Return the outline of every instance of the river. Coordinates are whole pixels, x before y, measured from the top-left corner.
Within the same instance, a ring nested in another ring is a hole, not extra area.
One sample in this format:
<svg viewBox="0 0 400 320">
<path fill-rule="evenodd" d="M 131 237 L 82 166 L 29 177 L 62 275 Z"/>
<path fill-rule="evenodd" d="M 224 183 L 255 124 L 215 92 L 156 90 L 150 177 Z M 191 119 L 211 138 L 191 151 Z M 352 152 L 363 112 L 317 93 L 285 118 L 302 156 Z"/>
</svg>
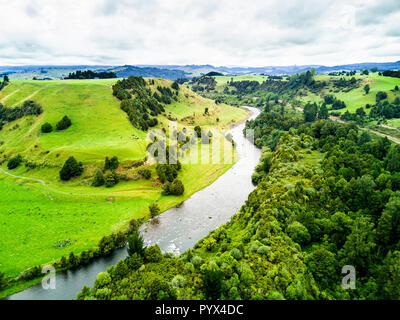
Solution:
<svg viewBox="0 0 400 320">
<path fill-rule="evenodd" d="M 195 243 L 226 222 L 238 211 L 247 199 L 249 194 L 255 188 L 251 181 L 255 166 L 259 163 L 261 152 L 242 134 L 245 124 L 244 122 L 229 130 L 236 144 L 239 160 L 228 170 L 210 185 L 194 194 L 181 205 L 167 210 L 158 217 L 160 224 L 142 225 L 140 230 L 146 245 L 158 244 L 163 252 L 181 253 L 193 247 Z M 56 276 L 56 290 L 46 290 L 39 284 L 6 298 L 12 300 L 70 300 L 76 298 L 76 294 L 85 286 L 92 287 L 98 274 L 127 256 L 126 247 L 114 251 L 110 256 L 98 258 L 88 265 L 61 273 Z M 255 119 L 260 112 L 257 108 L 247 107 L 252 113 L 249 119 Z"/>
</svg>

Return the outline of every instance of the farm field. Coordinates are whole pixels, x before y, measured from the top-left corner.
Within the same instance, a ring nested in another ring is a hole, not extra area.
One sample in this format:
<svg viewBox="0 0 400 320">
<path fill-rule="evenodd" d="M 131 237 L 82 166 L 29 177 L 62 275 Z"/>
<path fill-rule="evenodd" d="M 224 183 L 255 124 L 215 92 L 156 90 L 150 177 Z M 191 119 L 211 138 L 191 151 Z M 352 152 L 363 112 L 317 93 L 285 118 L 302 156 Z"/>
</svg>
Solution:
<svg viewBox="0 0 400 320">
<path fill-rule="evenodd" d="M 178 176 L 185 186 L 185 193 L 181 196 L 164 196 L 154 167 L 147 165 L 152 174 L 151 180 L 122 181 L 112 188 L 89 186 L 94 169 L 103 167 L 105 157 L 117 156 L 122 167 L 134 160 L 142 160 L 146 157 L 147 134 L 133 127 L 120 107 L 120 103 L 112 94 L 111 86 L 116 79 L 105 80 L 14 81 L 0 92 L 0 102 L 7 107 L 18 107 L 26 100 L 33 100 L 43 107 L 44 112 L 38 117 L 28 116 L 6 124 L 0 132 L 0 168 L 16 176 L 43 180 L 45 184 L 31 180 L 12 177 L 0 170 L 0 192 L 2 196 L 0 210 L 0 271 L 13 278 L 29 267 L 50 262 L 72 252 L 76 254 L 94 247 L 102 237 L 127 226 L 131 219 L 145 218 L 149 216 L 148 205 L 157 200 L 162 212 L 182 202 L 195 192 L 207 186 L 232 166 L 232 163 L 208 164 L 184 164 Z M 189 127 L 200 124 L 201 128 L 226 130 L 233 124 L 247 118 L 248 112 L 243 109 L 221 104 L 216 105 L 213 101 L 205 99 L 182 87 L 178 99 L 166 107 L 165 115 L 159 115 L 159 128 L 166 126 L 168 113 L 178 120 L 178 127 Z M 59 180 L 59 169 L 70 155 L 81 161 L 86 169 L 82 177 L 64 183 Z M 65 114 L 72 119 L 72 126 L 66 130 L 44 134 L 40 130 L 42 124 L 49 122 L 54 126 Z M 18 154 L 25 160 L 37 164 L 32 168 L 22 165 L 14 170 L 8 170 L 6 164 L 9 158 Z M 155 78 L 154 88 L 158 85 L 167 86 L 173 82 Z M 200 145 L 201 150 L 206 150 L 210 145 Z M 210 110 L 205 116 L 204 111 L 206 107 Z M 180 120 L 189 117 L 190 121 Z M 60 246 L 65 241 L 68 245 Z"/>
</svg>

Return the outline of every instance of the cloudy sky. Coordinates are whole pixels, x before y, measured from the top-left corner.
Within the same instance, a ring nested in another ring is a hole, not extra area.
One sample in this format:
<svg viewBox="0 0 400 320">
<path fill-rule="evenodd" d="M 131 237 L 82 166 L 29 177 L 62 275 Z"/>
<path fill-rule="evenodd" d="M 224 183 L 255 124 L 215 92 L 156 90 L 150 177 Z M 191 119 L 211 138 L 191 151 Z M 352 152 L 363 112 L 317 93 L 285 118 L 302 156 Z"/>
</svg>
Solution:
<svg viewBox="0 0 400 320">
<path fill-rule="evenodd" d="M 0 0 L 0 19 L 2 27 L 0 34 L 0 65 L 47 64 L 105 64 L 109 65 L 132 64 L 202 64 L 246 66 L 317 64 L 332 65 L 359 62 L 380 62 L 400 60 L 400 0 L 183 0 Z"/>
</svg>

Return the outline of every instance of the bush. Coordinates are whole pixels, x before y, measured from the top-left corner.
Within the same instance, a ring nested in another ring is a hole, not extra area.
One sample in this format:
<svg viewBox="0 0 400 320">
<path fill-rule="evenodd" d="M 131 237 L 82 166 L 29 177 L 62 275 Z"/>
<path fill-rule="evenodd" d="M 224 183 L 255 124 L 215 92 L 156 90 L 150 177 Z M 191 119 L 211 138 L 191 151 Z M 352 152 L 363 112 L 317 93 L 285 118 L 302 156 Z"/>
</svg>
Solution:
<svg viewBox="0 0 400 320">
<path fill-rule="evenodd" d="M 240 260 L 243 256 L 242 252 L 238 249 L 237 248 L 233 248 L 230 253 L 232 257 L 236 259 L 236 260 Z"/>
<path fill-rule="evenodd" d="M 115 156 L 110 159 L 107 156 L 105 160 L 104 170 L 116 170 L 119 166 L 119 162 L 117 157 Z"/>
<path fill-rule="evenodd" d="M 92 186 L 97 187 L 101 186 L 105 184 L 105 179 L 103 174 L 101 170 L 99 169 L 97 169 L 95 174 L 94 179 L 92 183 Z"/>
<path fill-rule="evenodd" d="M 60 172 L 60 179 L 64 181 L 67 181 L 74 177 L 76 177 L 80 176 L 83 172 L 83 164 L 80 162 L 78 163 L 75 158 L 71 156 L 71 157 L 68 158 Z"/>
<path fill-rule="evenodd" d="M 148 169 L 139 169 L 138 172 L 142 177 L 146 179 L 150 179 L 151 177 L 151 171 Z"/>
<path fill-rule="evenodd" d="M 108 189 L 109 188 L 117 184 L 118 184 L 119 180 L 118 174 L 114 171 L 113 171 L 109 173 L 104 177 L 105 179 L 105 185 Z"/>
<path fill-rule="evenodd" d="M 156 216 L 160 213 L 160 209 L 157 203 L 153 203 L 149 205 L 150 216 L 153 218 Z"/>
<path fill-rule="evenodd" d="M 163 257 L 161 251 L 161 250 L 158 245 L 152 245 L 154 246 L 147 247 L 145 250 L 145 255 L 144 255 L 146 263 L 147 262 L 159 262 L 161 261 Z"/>
<path fill-rule="evenodd" d="M 295 221 L 289 225 L 287 229 L 287 232 L 290 237 L 296 242 L 300 244 L 307 244 L 310 240 L 311 238 L 309 233 L 307 229 L 304 225 L 297 221 Z"/>
<path fill-rule="evenodd" d="M 46 123 L 42 125 L 41 130 L 42 133 L 49 133 L 53 131 L 53 128 L 51 124 L 50 123 Z"/>
<path fill-rule="evenodd" d="M 59 131 L 64 130 L 70 127 L 72 124 L 71 120 L 67 117 L 69 116 L 64 116 L 56 125 L 56 130 Z"/>
<path fill-rule="evenodd" d="M 167 182 L 163 187 L 164 191 L 165 194 L 170 195 L 182 195 L 184 192 L 184 186 L 181 180 L 176 179 L 171 183 Z"/>
<path fill-rule="evenodd" d="M 23 160 L 21 156 L 19 155 L 14 157 L 9 160 L 7 166 L 9 170 L 15 169 L 16 168 L 21 164 Z"/>
<path fill-rule="evenodd" d="M 140 234 L 136 231 L 134 231 L 128 240 L 128 246 L 127 251 L 129 256 L 131 257 L 135 255 L 136 254 L 139 256 L 143 256 L 144 254 L 145 249 L 144 248 L 144 243 L 143 239 Z"/>
</svg>

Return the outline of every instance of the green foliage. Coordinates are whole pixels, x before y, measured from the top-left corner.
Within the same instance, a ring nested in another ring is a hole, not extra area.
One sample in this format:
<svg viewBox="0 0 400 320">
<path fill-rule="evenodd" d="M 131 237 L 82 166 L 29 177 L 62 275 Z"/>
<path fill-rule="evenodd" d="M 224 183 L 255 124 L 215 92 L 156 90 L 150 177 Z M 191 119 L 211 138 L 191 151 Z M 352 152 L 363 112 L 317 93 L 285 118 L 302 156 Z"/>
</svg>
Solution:
<svg viewBox="0 0 400 320">
<path fill-rule="evenodd" d="M 9 160 L 7 164 L 7 168 L 10 170 L 17 168 L 21 164 L 23 160 L 22 156 L 18 155 Z"/>
<path fill-rule="evenodd" d="M 53 131 L 53 128 L 51 124 L 50 123 L 46 123 L 42 125 L 41 128 L 41 132 L 44 133 L 49 133 Z"/>
<path fill-rule="evenodd" d="M 143 178 L 147 179 L 147 180 L 151 178 L 151 171 L 148 169 L 139 169 L 138 172 Z"/>
<path fill-rule="evenodd" d="M 184 186 L 181 180 L 177 179 L 174 180 L 174 181 L 170 183 L 170 182 L 165 183 L 163 187 L 164 193 L 167 195 L 182 195 L 184 192 Z"/>
<path fill-rule="evenodd" d="M 109 170 L 114 170 L 118 169 L 119 165 L 119 162 L 117 157 L 115 156 L 110 159 L 107 156 L 105 160 L 104 171 Z"/>
<path fill-rule="evenodd" d="M 153 218 L 160 214 L 160 209 L 157 203 L 153 203 L 149 205 L 149 208 L 150 216 Z"/>
<path fill-rule="evenodd" d="M 140 234 L 136 231 L 134 231 L 130 237 L 128 239 L 128 246 L 127 251 L 129 256 L 132 257 L 136 254 L 139 256 L 144 256 L 145 249 L 144 247 L 144 243 L 143 239 Z"/>
<path fill-rule="evenodd" d="M 146 262 L 151 262 L 155 263 L 160 262 L 163 258 L 160 248 L 159 249 L 158 245 L 155 245 L 148 247 L 145 249 L 144 258 Z"/>
<path fill-rule="evenodd" d="M 299 243 L 300 244 L 307 244 L 310 240 L 311 238 L 309 233 L 306 227 L 299 222 L 295 221 L 289 225 L 287 229 L 288 234 L 294 241 Z"/>
<path fill-rule="evenodd" d="M 61 131 L 66 129 L 70 127 L 72 124 L 72 123 L 68 116 L 64 116 L 56 125 L 56 129 L 57 131 Z"/>
<path fill-rule="evenodd" d="M 115 185 L 119 183 L 119 176 L 117 172 L 113 171 L 112 171 L 108 173 L 104 176 L 105 184 L 105 186 L 108 188 L 113 187 Z"/>
<path fill-rule="evenodd" d="M 84 171 L 83 166 L 84 165 L 80 162 L 78 163 L 75 158 L 71 156 L 67 160 L 64 165 L 59 174 L 61 180 L 66 181 L 70 180 L 72 178 L 80 176 L 83 172 Z"/>
<path fill-rule="evenodd" d="M 105 184 L 105 179 L 103 173 L 100 169 L 97 169 L 92 183 L 92 186 L 97 187 L 101 186 Z"/>
<path fill-rule="evenodd" d="M 32 115 L 36 116 L 40 115 L 43 111 L 42 107 L 37 103 L 31 100 L 28 100 L 23 103 L 22 107 L 16 106 L 18 107 L 10 108 L 4 107 L 0 102 L 0 131 L 1 129 L 5 123 L 14 121 L 23 117 Z"/>
</svg>

